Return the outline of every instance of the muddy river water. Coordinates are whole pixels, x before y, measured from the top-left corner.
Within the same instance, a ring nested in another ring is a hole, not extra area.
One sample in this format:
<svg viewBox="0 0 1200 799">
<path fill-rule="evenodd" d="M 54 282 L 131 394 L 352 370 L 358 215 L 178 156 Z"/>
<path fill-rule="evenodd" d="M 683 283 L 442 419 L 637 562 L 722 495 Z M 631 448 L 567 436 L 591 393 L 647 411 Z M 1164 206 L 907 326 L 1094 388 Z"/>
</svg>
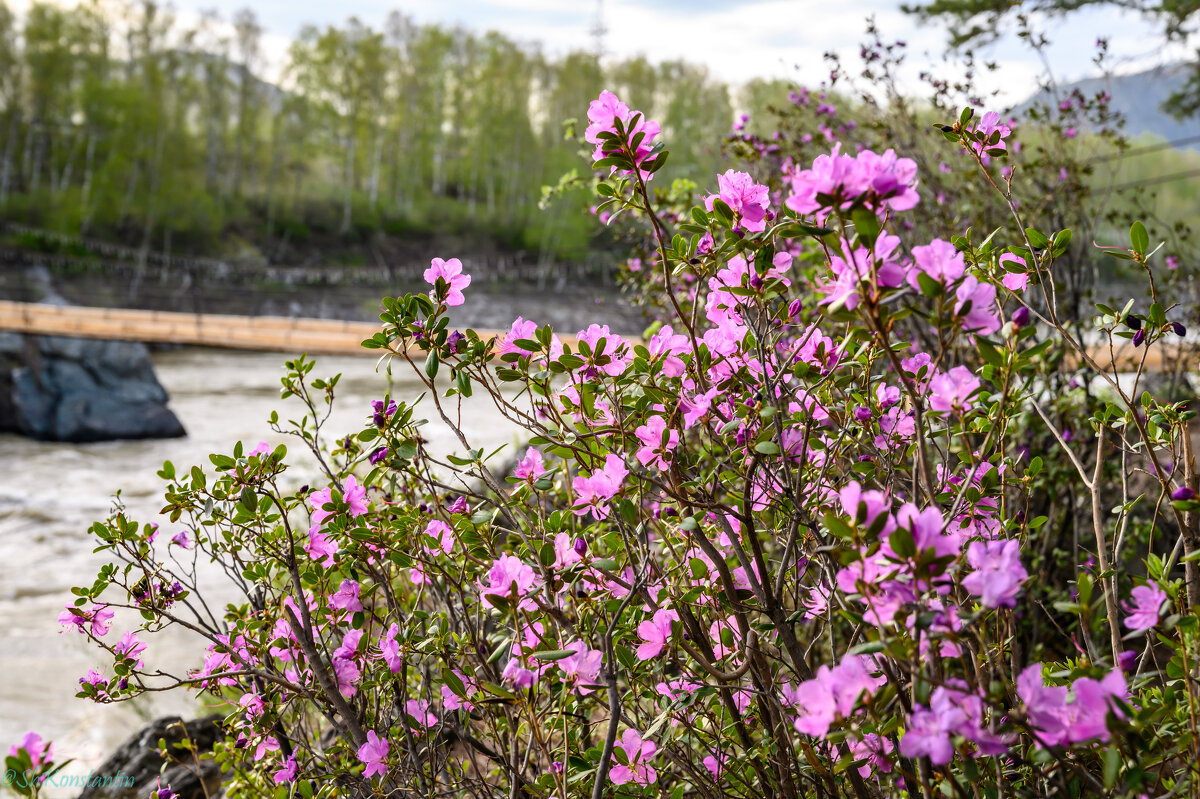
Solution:
<svg viewBox="0 0 1200 799">
<path fill-rule="evenodd" d="M 209 467 L 208 452 L 228 452 L 238 439 L 252 447 L 260 441 L 289 444 L 289 459 L 300 452 L 295 440 L 271 432 L 266 420 L 274 408 L 286 419 L 300 414 L 294 400 L 280 401 L 279 390 L 285 355 L 185 349 L 154 355 L 159 378 L 171 395 L 171 406 L 189 433 L 186 439 L 80 445 L 39 443 L 0 433 L 0 747 L 4 751 L 28 729 L 55 740 L 58 752 L 76 759 L 67 772 L 86 774 L 123 738 L 148 719 L 167 711 L 194 715 L 204 710 L 195 696 L 160 694 L 123 704 L 102 706 L 74 698 L 78 678 L 104 661 L 78 633 L 62 634 L 55 618 L 70 599 L 70 587 L 91 582 L 101 561 L 86 533 L 91 522 L 104 518 L 118 489 L 132 517 L 153 522 L 162 503 L 162 481 L 154 474 L 167 458 L 183 469 L 194 463 Z M 389 383 L 372 358 L 320 357 L 313 376 L 343 373 L 334 414 L 327 429 L 333 434 L 360 429 L 370 412 L 370 401 L 383 395 Z M 515 442 L 516 431 L 482 401 L 475 401 L 464 415 L 464 428 L 483 447 Z M 181 634 L 152 637 L 145 658 L 181 669 L 199 665 L 203 656 L 194 639 Z M 443 452 L 458 448 L 447 429 L 432 419 L 424 434 L 434 448 Z M 400 379 L 407 366 L 397 364 L 393 396 L 416 398 L 417 381 Z M 316 474 L 313 462 L 300 460 L 292 475 L 297 483 Z M 110 636 L 122 632 L 120 617 Z M 422 417 L 434 417 L 432 407 Z"/>
</svg>

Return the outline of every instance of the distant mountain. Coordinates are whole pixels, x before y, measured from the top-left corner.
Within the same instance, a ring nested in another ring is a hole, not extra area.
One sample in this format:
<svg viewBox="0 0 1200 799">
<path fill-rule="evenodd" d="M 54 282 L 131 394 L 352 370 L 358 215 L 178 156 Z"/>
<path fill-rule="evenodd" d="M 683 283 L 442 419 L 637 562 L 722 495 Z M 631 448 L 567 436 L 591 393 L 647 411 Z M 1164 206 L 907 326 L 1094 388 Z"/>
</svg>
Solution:
<svg viewBox="0 0 1200 799">
<path fill-rule="evenodd" d="M 1081 80 L 1064 86 L 1059 90 L 1062 96 L 1077 88 L 1086 96 L 1093 96 L 1102 91 L 1110 91 L 1112 108 L 1126 116 L 1126 132 L 1133 137 L 1146 133 L 1162 137 L 1168 141 L 1190 138 L 1198 139 L 1182 146 L 1200 149 L 1200 116 L 1178 121 L 1162 110 L 1162 105 L 1172 93 L 1182 88 L 1194 68 L 1193 64 L 1179 63 L 1162 66 L 1132 74 Z M 1035 100 L 1046 99 L 1043 91 L 1016 107 L 1013 114 L 1020 117 Z"/>
</svg>

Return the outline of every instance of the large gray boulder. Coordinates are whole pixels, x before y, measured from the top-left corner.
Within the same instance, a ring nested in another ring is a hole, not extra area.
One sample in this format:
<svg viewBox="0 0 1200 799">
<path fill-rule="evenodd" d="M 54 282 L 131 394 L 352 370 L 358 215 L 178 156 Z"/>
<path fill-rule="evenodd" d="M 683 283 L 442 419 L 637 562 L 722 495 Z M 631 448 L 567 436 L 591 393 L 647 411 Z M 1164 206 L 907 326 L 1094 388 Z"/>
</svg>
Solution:
<svg viewBox="0 0 1200 799">
<path fill-rule="evenodd" d="M 167 406 L 168 395 L 156 378 L 148 350 L 142 343 L 0 333 L 0 429 L 42 440 L 74 442 L 90 442 L 106 440 L 179 437 L 187 434 L 176 416 Z"/>
<path fill-rule="evenodd" d="M 160 786 L 164 788 L 168 786 L 182 799 L 210 799 L 220 794 L 222 776 L 220 768 L 210 757 L 216 741 L 225 737 L 218 715 L 185 722 L 180 717 L 164 717 L 151 722 L 124 742 L 94 773 L 101 779 L 88 779 L 77 799 L 144 799 Z M 163 757 L 157 746 L 160 739 L 165 740 L 167 757 Z M 175 749 L 174 745 L 185 740 L 191 741 L 190 748 Z M 121 779 L 110 779 L 118 774 Z"/>
<path fill-rule="evenodd" d="M 175 414 L 166 407 L 168 396 L 156 377 L 148 350 L 142 343 L 0 332 L 0 432 L 12 432 L 40 440 L 74 442 L 180 437 L 187 434 Z M 70 305 L 55 289 L 49 271 L 43 267 L 33 267 L 17 272 L 16 288 L 23 299 L 59 306 Z"/>
</svg>

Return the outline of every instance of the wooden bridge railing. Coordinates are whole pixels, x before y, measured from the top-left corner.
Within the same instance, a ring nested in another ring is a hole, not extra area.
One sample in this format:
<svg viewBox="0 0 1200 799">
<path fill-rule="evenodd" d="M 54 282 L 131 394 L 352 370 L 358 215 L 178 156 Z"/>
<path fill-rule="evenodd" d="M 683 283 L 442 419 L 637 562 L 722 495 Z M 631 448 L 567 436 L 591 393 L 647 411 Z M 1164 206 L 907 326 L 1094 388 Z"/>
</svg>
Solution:
<svg viewBox="0 0 1200 799">
<path fill-rule="evenodd" d="M 380 329 L 380 324 L 307 318 L 259 317 L 100 308 L 0 301 L 0 330 L 36 334 L 153 342 L 293 353 L 361 355 L 379 355 L 378 351 L 364 350 L 360 343 Z"/>
</svg>

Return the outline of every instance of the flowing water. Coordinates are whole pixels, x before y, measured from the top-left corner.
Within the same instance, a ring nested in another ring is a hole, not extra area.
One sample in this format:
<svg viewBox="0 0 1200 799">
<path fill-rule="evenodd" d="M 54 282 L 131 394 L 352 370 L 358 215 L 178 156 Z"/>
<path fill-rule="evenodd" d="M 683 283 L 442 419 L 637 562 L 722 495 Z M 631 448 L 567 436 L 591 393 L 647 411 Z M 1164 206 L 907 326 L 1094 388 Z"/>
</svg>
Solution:
<svg viewBox="0 0 1200 799">
<path fill-rule="evenodd" d="M 251 448 L 260 441 L 289 444 L 289 460 L 299 462 L 293 477 L 298 483 L 315 476 L 315 463 L 297 458 L 299 441 L 272 432 L 266 421 L 272 409 L 279 409 L 281 419 L 296 418 L 300 412 L 295 400 L 280 401 L 279 391 L 285 355 L 186 349 L 154 355 L 159 378 L 172 397 L 170 405 L 190 434 L 185 439 L 79 445 L 40 443 L 0 433 L 0 747 L 4 751 L 28 729 L 55 740 L 58 754 L 77 759 L 65 773 L 85 774 L 144 720 L 169 712 L 195 716 L 204 710 L 194 696 L 180 692 L 150 695 L 128 703 L 100 705 L 74 698 L 78 678 L 90 669 L 105 666 L 103 657 L 79 633 L 60 634 L 56 616 L 71 599 L 70 586 L 91 582 L 101 561 L 85 531 L 92 522 L 104 518 L 118 489 L 132 519 L 153 522 L 162 503 L 162 481 L 154 474 L 168 458 L 180 469 L 197 463 L 210 468 L 209 452 L 229 452 L 238 439 Z M 312 377 L 342 373 L 333 415 L 327 429 L 333 434 L 360 430 L 374 400 L 388 390 L 387 378 L 371 358 L 319 357 Z M 467 407 L 462 422 L 476 447 L 514 443 L 517 431 L 477 396 Z M 149 638 L 147 664 L 168 663 L 175 672 L 201 664 L 203 646 L 189 635 L 170 633 Z M 421 416 L 431 419 L 423 433 L 434 450 L 448 452 L 458 448 L 449 430 L 435 421 L 431 406 Z M 392 395 L 414 400 L 420 391 L 416 379 L 400 379 L 407 365 L 397 363 Z M 114 640 L 125 628 L 119 615 L 109 636 Z"/>
</svg>

